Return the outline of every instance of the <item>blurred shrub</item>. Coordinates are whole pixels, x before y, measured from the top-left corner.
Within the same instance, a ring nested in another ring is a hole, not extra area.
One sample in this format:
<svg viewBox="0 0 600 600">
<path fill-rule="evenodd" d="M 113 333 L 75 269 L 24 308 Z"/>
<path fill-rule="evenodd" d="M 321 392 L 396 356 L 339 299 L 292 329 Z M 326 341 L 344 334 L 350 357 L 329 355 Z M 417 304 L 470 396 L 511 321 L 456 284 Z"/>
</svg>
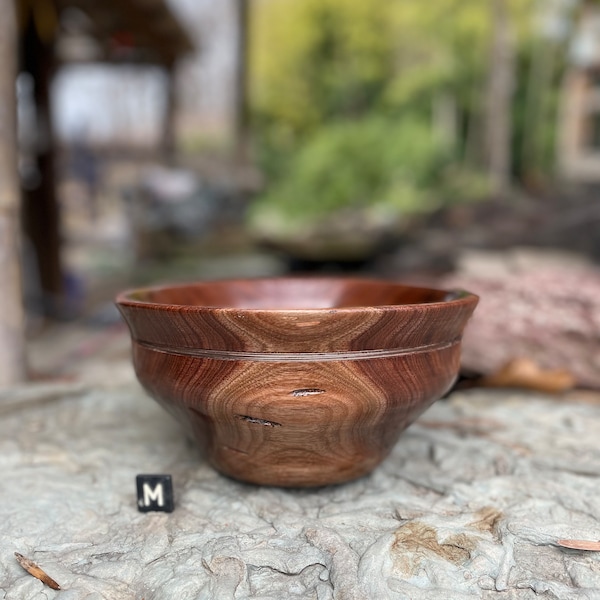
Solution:
<svg viewBox="0 0 600 600">
<path fill-rule="evenodd" d="M 357 121 L 340 122 L 323 127 L 298 149 L 293 158 L 264 195 L 256 200 L 250 210 L 249 219 L 251 229 L 263 239 L 284 240 L 289 236 L 300 235 L 324 222 L 333 233 L 351 221 L 353 229 L 376 233 L 400 231 L 408 216 L 430 212 L 442 204 L 474 200 L 485 197 L 488 189 L 486 179 L 480 174 L 456 163 L 450 151 L 441 147 L 432 134 L 430 125 L 422 119 L 414 118 L 391 119 L 378 116 L 369 116 Z"/>
<path fill-rule="evenodd" d="M 397 31 L 392 27 L 391 10 L 393 3 L 376 0 L 259 0 L 253 3 L 251 63 L 252 82 L 251 97 L 253 111 L 262 124 L 279 128 L 278 138 L 303 136 L 333 117 L 353 116 L 374 108 L 394 73 L 394 52 Z"/>
<path fill-rule="evenodd" d="M 425 10 L 423 3 L 412 1 L 356 0 L 253 0 L 250 62 L 251 84 L 250 99 L 258 153 L 266 175 L 278 180 L 292 155 L 294 174 L 304 160 L 300 158 L 318 139 L 336 136 L 330 128 L 331 121 L 365 119 L 376 113 L 403 120 L 407 114 L 418 119 L 428 145 L 430 133 L 424 122 L 434 131 L 443 120 L 449 131 L 435 133 L 448 136 L 457 160 L 465 165 L 457 177 L 462 181 L 469 177 L 484 161 L 483 125 L 486 117 L 484 103 L 491 58 L 490 45 L 494 28 L 492 3 L 479 0 L 429 0 Z M 525 181 L 532 170 L 541 175 L 553 172 L 558 93 L 562 72 L 564 44 L 544 37 L 541 25 L 543 15 L 554 12 L 544 5 L 557 4 L 528 0 L 506 0 L 516 61 L 511 132 L 514 174 Z M 446 103 L 445 117 L 440 119 L 435 108 Z M 332 133 L 317 133 L 322 126 Z"/>
</svg>

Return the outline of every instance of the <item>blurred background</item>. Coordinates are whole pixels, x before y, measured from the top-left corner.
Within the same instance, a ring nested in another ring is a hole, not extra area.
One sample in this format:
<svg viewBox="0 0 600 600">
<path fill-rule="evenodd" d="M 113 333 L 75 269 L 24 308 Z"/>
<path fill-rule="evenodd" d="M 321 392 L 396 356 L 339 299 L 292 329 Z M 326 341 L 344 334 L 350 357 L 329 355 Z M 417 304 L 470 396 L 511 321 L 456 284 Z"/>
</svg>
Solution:
<svg viewBox="0 0 600 600">
<path fill-rule="evenodd" d="M 21 262 L 26 314 L 27 361 L 29 377 L 75 377 L 86 358 L 94 359 L 99 380 L 128 357 L 128 340 L 111 300 L 118 290 L 157 282 L 306 272 L 373 275 L 429 285 L 466 287 L 485 296 L 466 353 L 467 371 L 487 375 L 517 356 L 532 358 L 544 368 L 568 370 L 571 385 L 599 386 L 600 307 L 600 204 L 596 193 L 600 179 L 600 3 L 589 0 L 432 0 L 428 3 L 392 0 L 2 0 L 15 8 L 13 32 L 6 23 L 3 34 L 15 51 L 17 153 L 23 234 Z M 116 361 L 98 370 L 99 357 Z M 0 122 L 12 126 L 6 113 Z"/>
</svg>

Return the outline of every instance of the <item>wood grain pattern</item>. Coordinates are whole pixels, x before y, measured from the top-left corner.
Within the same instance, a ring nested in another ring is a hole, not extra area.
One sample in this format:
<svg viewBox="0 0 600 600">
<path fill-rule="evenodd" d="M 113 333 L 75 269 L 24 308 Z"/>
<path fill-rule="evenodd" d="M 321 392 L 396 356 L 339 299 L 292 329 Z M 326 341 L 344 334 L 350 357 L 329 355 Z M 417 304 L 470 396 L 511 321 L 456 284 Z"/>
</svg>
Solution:
<svg viewBox="0 0 600 600">
<path fill-rule="evenodd" d="M 205 447 L 210 462 L 223 473 L 253 483 L 289 486 L 314 486 L 345 481 L 368 473 L 389 453 L 402 431 L 451 386 L 459 367 L 461 333 L 478 300 L 475 296 L 409 287 L 377 280 L 322 278 L 298 279 L 271 279 L 205 283 L 137 291 L 120 295 L 116 301 L 130 328 L 133 341 L 133 358 L 138 378 L 150 394 L 182 423 L 190 435 Z"/>
</svg>

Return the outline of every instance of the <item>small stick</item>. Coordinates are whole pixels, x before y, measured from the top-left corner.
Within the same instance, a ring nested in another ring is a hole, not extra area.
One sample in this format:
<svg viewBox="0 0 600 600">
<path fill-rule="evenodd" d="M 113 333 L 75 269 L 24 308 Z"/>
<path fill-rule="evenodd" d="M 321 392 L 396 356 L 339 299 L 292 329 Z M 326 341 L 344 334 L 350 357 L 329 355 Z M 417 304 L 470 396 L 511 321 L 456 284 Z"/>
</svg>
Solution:
<svg viewBox="0 0 600 600">
<path fill-rule="evenodd" d="M 31 575 L 38 579 L 51 588 L 55 590 L 61 590 L 60 585 L 49 576 L 38 566 L 34 562 L 15 551 L 15 556 L 20 566 Z"/>
<path fill-rule="evenodd" d="M 573 549 L 592 551 L 600 551 L 600 541 L 576 540 L 568 539 L 557 540 L 557 544 L 563 547 Z"/>
</svg>

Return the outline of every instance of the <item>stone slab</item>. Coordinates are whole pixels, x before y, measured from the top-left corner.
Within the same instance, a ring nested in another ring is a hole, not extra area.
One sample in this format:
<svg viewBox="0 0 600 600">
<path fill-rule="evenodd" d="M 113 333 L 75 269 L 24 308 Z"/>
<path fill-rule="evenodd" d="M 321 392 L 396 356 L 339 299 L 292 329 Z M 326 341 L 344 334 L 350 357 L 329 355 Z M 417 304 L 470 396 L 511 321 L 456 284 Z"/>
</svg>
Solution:
<svg viewBox="0 0 600 600">
<path fill-rule="evenodd" d="M 476 390 L 457 393 L 435 405 L 403 435 L 390 457 L 372 475 L 348 484 L 309 490 L 287 490 L 242 484 L 217 474 L 182 434 L 178 426 L 133 383 L 106 389 L 60 384 L 8 390 L 0 399 L 0 600 L 169 600 L 233 599 L 400 600 L 476 598 L 590 600 L 600 598 L 600 553 L 559 548 L 559 539 L 600 540 L 600 403 L 571 401 L 517 392 Z M 139 513 L 136 504 L 135 476 L 140 473 L 172 474 L 176 505 L 173 513 Z M 62 586 L 56 592 L 25 572 L 14 559 L 16 551 L 33 560 Z"/>
</svg>

